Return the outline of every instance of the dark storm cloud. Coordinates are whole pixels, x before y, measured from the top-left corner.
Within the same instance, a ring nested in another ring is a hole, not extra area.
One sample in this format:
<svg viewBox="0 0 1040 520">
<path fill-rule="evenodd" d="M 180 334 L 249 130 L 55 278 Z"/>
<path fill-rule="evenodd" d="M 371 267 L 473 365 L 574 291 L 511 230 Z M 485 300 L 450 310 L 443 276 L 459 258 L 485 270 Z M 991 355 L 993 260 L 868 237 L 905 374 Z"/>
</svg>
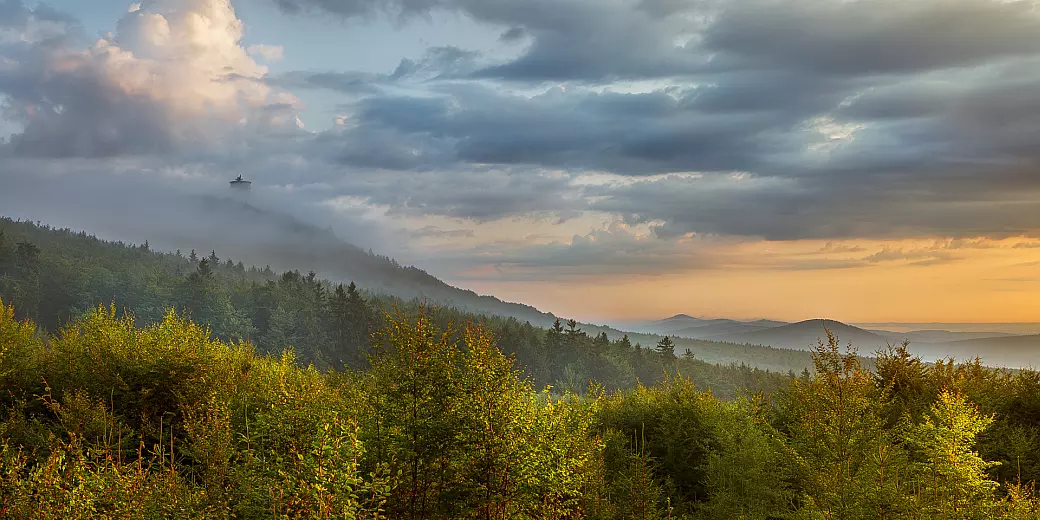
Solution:
<svg viewBox="0 0 1040 520">
<path fill-rule="evenodd" d="M 982 0 L 786 0 L 275 0 L 286 11 L 328 13 L 348 18 L 380 14 L 406 18 L 442 10 L 459 12 L 500 32 L 503 47 L 517 51 L 508 58 L 456 47 L 432 47 L 425 55 L 406 57 L 382 74 L 343 71 L 293 72 L 271 77 L 228 74 L 228 80 L 287 89 L 321 89 L 346 94 L 337 127 L 311 135 L 296 128 L 255 125 L 240 132 L 264 132 L 263 147 L 253 137 L 183 140 L 196 134 L 163 104 L 124 94 L 94 68 L 46 69 L 53 43 L 3 47 L 2 56 L 20 63 L 15 69 L 0 67 L 0 89 L 18 108 L 8 116 L 26 123 L 28 107 L 38 112 L 8 147 L 25 156 L 90 157 L 164 153 L 171 162 L 196 157 L 207 144 L 254 143 L 231 151 L 214 150 L 227 164 L 269 162 L 301 165 L 270 174 L 271 183 L 324 185 L 333 193 L 359 197 L 396 215 L 437 215 L 480 221 L 544 214 L 563 219 L 593 210 L 652 227 L 659 242 L 695 235 L 762 237 L 779 240 L 864 237 L 1040 235 L 1040 177 L 1036 169 L 1040 151 L 1040 17 L 1031 3 Z M 297 109 L 289 102 L 273 102 L 255 110 L 267 120 L 288 121 Z M 562 244 L 545 265 L 596 256 L 592 245 L 566 250 Z M 607 172 L 625 180 L 582 186 L 578 174 Z M 29 19 L 28 10 L 9 0 L 0 4 L 11 20 Z M 659 245 L 634 239 L 626 248 L 649 253 Z"/>
<path fill-rule="evenodd" d="M 1040 50 L 1040 23 L 1033 1 L 945 0 L 865 0 L 845 2 L 810 0 L 779 1 L 775 0 L 740 0 L 728 3 L 704 33 L 703 48 L 721 53 L 720 60 L 725 65 L 754 68 L 797 68 L 813 73 L 849 75 L 903 73 L 972 65 L 1004 57 L 1033 54 Z"/>
<path fill-rule="evenodd" d="M 532 43 L 515 59 L 476 69 L 472 77 L 500 81 L 579 80 L 570 90 L 551 88 L 534 95 L 510 94 L 490 83 L 435 87 L 423 98 L 374 96 L 354 106 L 354 126 L 341 134 L 344 143 L 364 142 L 364 154 L 339 154 L 346 164 L 403 166 L 494 165 L 608 172 L 636 176 L 696 171 L 718 179 L 731 172 L 746 172 L 746 181 L 710 184 L 684 176 L 598 187 L 582 191 L 592 209 L 623 216 L 631 222 L 654 222 L 660 238 L 692 234 L 719 234 L 778 239 L 872 237 L 941 234 L 951 236 L 1035 234 L 1040 227 L 1029 215 L 1038 209 L 1040 182 L 1035 170 L 1040 132 L 1040 77 L 1036 74 L 1040 45 L 1040 19 L 1031 2 L 862 0 L 857 2 L 740 0 L 727 2 L 681 0 L 524 2 L 455 2 L 393 5 L 399 14 L 441 8 L 462 10 L 478 20 L 522 30 Z M 671 86 L 630 94 L 588 89 L 581 82 L 602 83 L 625 78 L 651 81 L 669 78 Z M 373 130 L 381 136 L 378 143 L 365 137 Z"/>
<path fill-rule="evenodd" d="M 1035 186 L 1023 190 L 1009 183 L 1002 187 L 1001 179 L 987 179 L 984 175 L 947 183 L 942 177 L 929 181 L 912 178 L 893 181 L 837 178 L 803 181 L 799 179 L 753 178 L 738 179 L 725 176 L 713 179 L 671 177 L 593 192 L 603 197 L 591 205 L 593 209 L 624 215 L 630 223 L 654 223 L 658 236 L 671 238 L 692 234 L 711 234 L 762 237 L 772 240 L 829 239 L 856 237 L 892 238 L 935 235 L 962 237 L 990 236 L 996 238 L 1039 233 L 1034 216 L 1040 209 L 1040 189 Z"/>
<path fill-rule="evenodd" d="M 291 89 L 325 89 L 351 95 L 371 95 L 380 94 L 394 87 L 431 81 L 465 77 L 477 68 L 479 53 L 465 50 L 452 46 L 430 47 L 420 59 L 403 58 L 392 72 L 384 74 L 352 71 L 344 72 L 333 72 L 293 71 L 265 78 L 263 82 L 269 85 Z"/>
<path fill-rule="evenodd" d="M 321 10 L 349 18 L 382 12 L 405 17 L 441 9 L 463 12 L 477 20 L 506 27 L 510 36 L 525 33 L 533 39 L 529 48 L 515 60 L 483 69 L 481 76 L 523 80 L 602 80 L 682 76 L 731 68 L 772 69 L 798 68 L 813 74 L 852 75 L 902 73 L 976 64 L 1003 57 L 1032 54 L 1040 50 L 1039 23 L 1031 1 L 951 0 L 864 0 L 849 2 L 810 0 L 732 0 L 727 2 L 702 0 L 411 0 L 275 0 L 283 8 L 292 12 Z"/>
<path fill-rule="evenodd" d="M 494 89 L 473 86 L 462 88 L 447 88 L 437 97 L 372 97 L 358 103 L 352 116 L 355 126 L 340 136 L 349 152 L 341 158 L 351 165 L 374 167 L 373 156 L 394 168 L 419 160 L 435 167 L 445 160 L 463 163 L 523 165 L 583 170 L 596 169 L 636 174 L 650 174 L 668 171 L 749 169 L 758 167 L 771 150 L 782 151 L 788 138 L 782 133 L 795 121 L 781 114 L 761 112 L 726 114 L 701 110 L 695 90 L 630 94 L 617 93 L 569 92 L 556 88 L 534 97 L 505 95 Z"/>
<path fill-rule="evenodd" d="M 500 41 L 509 42 L 514 42 L 519 40 L 525 37 L 526 31 L 521 27 L 513 27 L 502 33 L 500 37 Z"/>
<path fill-rule="evenodd" d="M 634 3 L 624 0 L 284 0 L 275 0 L 278 5 L 290 12 L 322 11 L 349 18 L 383 14 L 405 18 L 438 10 L 462 12 L 478 21 L 502 27 L 504 41 L 517 41 L 523 35 L 531 40 L 531 46 L 516 60 L 487 67 L 474 73 L 479 77 L 510 79 L 529 81 L 575 79 L 595 81 L 622 78 L 660 77 L 691 72 L 704 61 L 703 57 L 675 45 L 674 38 L 682 35 L 674 23 L 663 20 L 651 12 L 634 8 Z"/>
</svg>

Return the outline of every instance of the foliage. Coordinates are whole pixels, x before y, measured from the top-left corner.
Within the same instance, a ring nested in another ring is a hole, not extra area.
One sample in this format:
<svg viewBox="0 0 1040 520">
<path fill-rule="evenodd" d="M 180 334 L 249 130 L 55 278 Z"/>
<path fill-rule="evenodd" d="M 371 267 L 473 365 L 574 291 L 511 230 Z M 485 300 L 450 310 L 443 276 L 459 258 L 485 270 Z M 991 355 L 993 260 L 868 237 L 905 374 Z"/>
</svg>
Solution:
<svg viewBox="0 0 1040 520">
<path fill-rule="evenodd" d="M 161 321 L 169 310 L 176 310 L 224 341 L 249 341 L 260 353 L 277 354 L 290 345 L 300 360 L 323 369 L 366 368 L 373 333 L 383 327 L 383 316 L 396 308 L 415 315 L 424 304 L 365 291 L 353 283 L 332 283 L 311 272 L 288 271 L 278 275 L 268 268 L 251 267 L 220 258 L 215 250 L 205 256 L 158 252 L 149 247 L 102 241 L 88 235 L 0 218 L 0 298 L 15 304 L 18 318 L 31 318 L 49 332 L 58 332 L 64 324 L 91 313 L 97 304 L 119 303 L 118 314 L 133 313 L 136 322 L 145 326 Z M 515 359 L 537 387 L 549 385 L 560 391 L 583 392 L 592 381 L 610 389 L 633 388 L 640 382 L 650 383 L 680 372 L 698 380 L 721 395 L 736 397 L 742 390 L 771 391 L 785 385 L 789 376 L 729 361 L 777 356 L 783 351 L 756 347 L 756 356 L 743 355 L 752 347 L 687 340 L 699 353 L 712 352 L 703 359 L 729 360 L 724 365 L 690 357 L 678 360 L 672 354 L 643 356 L 635 350 L 626 335 L 610 339 L 605 329 L 591 334 L 573 320 L 546 330 L 512 318 L 472 314 L 446 306 L 433 316 L 438 327 L 471 321 L 492 331 L 500 348 Z M 802 354 L 790 352 L 778 358 L 781 367 L 802 367 Z M 406 270 L 395 266 L 392 271 L 402 275 Z"/>
<path fill-rule="evenodd" d="M 1040 474 L 1040 374 L 987 368 L 978 361 L 924 363 L 902 344 L 866 362 L 831 335 L 812 352 L 813 370 L 796 377 L 740 365 L 705 364 L 694 352 L 676 357 L 680 341 L 642 336 L 611 337 L 608 330 L 559 320 L 550 327 L 397 300 L 292 271 L 280 275 L 217 257 L 179 256 L 21 224 L 0 235 L 0 298 L 0 336 L 0 518 L 44 518 L 665 519 L 813 519 L 1037 518 L 1040 505 L 1035 490 Z"/>
</svg>

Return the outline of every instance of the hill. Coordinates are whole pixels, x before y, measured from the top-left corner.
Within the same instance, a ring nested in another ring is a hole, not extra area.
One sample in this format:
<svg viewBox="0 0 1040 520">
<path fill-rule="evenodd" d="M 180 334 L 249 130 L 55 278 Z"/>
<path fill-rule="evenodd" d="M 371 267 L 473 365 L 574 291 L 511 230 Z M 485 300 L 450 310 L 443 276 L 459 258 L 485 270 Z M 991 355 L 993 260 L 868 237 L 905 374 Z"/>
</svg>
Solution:
<svg viewBox="0 0 1040 520">
<path fill-rule="evenodd" d="M 650 333 L 664 334 L 697 339 L 707 339 L 723 335 L 757 331 L 788 324 L 785 322 L 763 319 L 752 321 L 742 321 L 722 318 L 712 319 L 696 318 L 683 313 L 668 318 L 650 322 L 635 324 L 632 329 Z"/>
<path fill-rule="evenodd" d="M 981 358 L 984 363 L 991 366 L 1026 367 L 1036 368 L 1040 366 L 1040 335 L 1025 335 L 1023 336 L 1012 336 L 971 339 L 928 345 L 923 345 L 917 350 L 922 350 L 937 356 L 948 356 L 960 360 L 972 359 L 977 356 Z"/>
<path fill-rule="evenodd" d="M 275 271 L 298 270 L 302 272 L 314 271 L 318 276 L 337 283 L 353 281 L 370 292 L 395 296 L 404 300 L 426 300 L 465 311 L 511 317 L 542 326 L 549 326 L 556 317 L 527 305 L 507 302 L 450 285 L 417 267 L 402 265 L 392 258 L 366 251 L 342 239 L 332 231 L 303 221 L 286 213 L 264 208 L 245 200 L 211 196 L 171 195 L 146 209 L 150 212 L 135 223 L 135 219 L 91 220 L 108 232 L 101 237 L 150 243 L 153 248 L 168 251 L 181 250 L 185 256 L 193 249 L 203 258 L 214 251 L 223 259 L 244 260 L 247 265 L 268 266 Z M 48 240 L 42 236 L 35 236 L 33 240 Z"/>
<path fill-rule="evenodd" d="M 342 361 L 360 362 L 350 346 L 337 345 L 336 334 L 327 329 L 335 283 L 357 280 L 378 314 L 402 305 L 414 310 L 416 298 L 435 305 L 457 322 L 492 321 L 502 328 L 500 340 L 522 359 L 541 367 L 532 370 L 544 383 L 556 385 L 560 373 L 551 372 L 546 353 L 542 351 L 544 328 L 556 321 L 554 316 L 520 304 L 513 304 L 453 287 L 416 268 L 402 266 L 390 259 L 363 251 L 318 228 L 245 205 L 228 204 L 231 209 L 208 209 L 237 219 L 251 215 L 252 227 L 236 221 L 224 224 L 246 227 L 211 261 L 206 283 L 196 280 L 205 248 L 195 261 L 184 250 L 173 253 L 157 251 L 147 243 L 137 245 L 103 240 L 81 231 L 57 229 L 29 222 L 0 218 L 0 297 L 50 330 L 55 330 L 101 303 L 114 303 L 135 313 L 142 324 L 161 320 L 166 309 L 195 309 L 195 316 L 222 338 L 250 338 L 263 351 L 276 351 L 288 344 L 299 348 L 304 359 L 328 366 Z M 691 358 L 708 364 L 734 364 L 783 372 L 800 371 L 812 364 L 805 352 L 686 339 L 676 340 L 679 356 L 690 350 Z M 653 381 L 663 374 L 656 363 L 647 363 L 624 375 L 624 365 L 610 369 L 617 381 Z M 627 332 L 602 326 L 576 324 L 590 339 L 605 334 L 609 341 L 621 341 Z M 260 263 L 245 255 L 252 251 L 270 258 L 278 254 L 279 265 L 294 267 L 279 275 L 269 267 L 245 266 Z M 632 333 L 630 340 L 652 350 L 662 335 Z M 188 243 L 204 242 L 218 236 L 203 234 Z M 318 277 L 318 272 L 335 273 L 327 276 L 333 283 Z M 279 254 L 277 236 L 286 239 Z M 314 269 L 314 274 L 301 274 L 298 269 Z M 234 249 L 236 257 L 224 254 Z"/>
<path fill-rule="evenodd" d="M 913 344 L 928 344 L 943 343 L 967 340 L 1017 336 L 1015 334 L 1000 332 L 966 332 L 942 330 L 916 330 L 904 332 L 896 332 L 884 330 L 870 330 L 868 331 L 890 339 L 894 343 L 899 343 L 905 340 L 909 341 Z"/>
<path fill-rule="evenodd" d="M 184 239 L 200 246 L 202 251 L 216 249 L 257 264 L 268 264 L 276 270 L 312 271 L 334 282 L 354 281 L 368 290 L 408 300 L 427 300 L 468 312 L 493 314 L 528 321 L 540 326 L 549 326 L 556 317 L 524 304 L 509 302 L 450 285 L 417 267 L 401 265 L 396 260 L 367 251 L 343 240 L 331 231 L 305 223 L 287 214 L 264 209 L 239 200 L 210 197 L 200 197 L 197 205 L 211 218 L 239 230 L 234 233 L 200 234 Z"/>
<path fill-rule="evenodd" d="M 838 321 L 821 319 L 814 319 L 752 332 L 720 335 L 712 339 L 733 343 L 767 345 L 779 348 L 807 350 L 821 338 L 825 339 L 827 329 L 844 344 L 852 343 L 862 355 L 868 355 L 879 348 L 885 347 L 890 341 L 880 335 Z"/>
<path fill-rule="evenodd" d="M 750 333 L 765 330 L 772 327 L 727 320 L 721 320 L 716 323 L 711 323 L 699 326 L 689 327 L 670 332 L 676 336 L 692 338 L 707 339 L 731 334 Z"/>
</svg>

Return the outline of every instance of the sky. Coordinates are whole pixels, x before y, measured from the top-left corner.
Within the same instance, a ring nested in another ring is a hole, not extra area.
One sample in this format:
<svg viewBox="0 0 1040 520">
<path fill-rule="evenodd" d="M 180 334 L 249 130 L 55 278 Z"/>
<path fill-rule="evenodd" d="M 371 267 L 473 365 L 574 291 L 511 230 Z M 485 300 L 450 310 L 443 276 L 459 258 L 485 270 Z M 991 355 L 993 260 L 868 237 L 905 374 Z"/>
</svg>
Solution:
<svg viewBox="0 0 1040 520">
<path fill-rule="evenodd" d="M 450 283 L 588 321 L 632 320 L 676 315 L 794 320 L 824 317 L 852 322 L 1040 322 L 1040 10 L 1033 1 L 981 0 L 142 0 L 53 0 L 49 3 L 0 1 L 0 214 L 86 229 L 111 238 L 144 241 L 152 224 L 146 203 L 130 213 L 119 201 L 222 192 L 239 173 L 254 182 L 253 197 L 334 231 L 350 241 L 425 269 Z"/>
</svg>

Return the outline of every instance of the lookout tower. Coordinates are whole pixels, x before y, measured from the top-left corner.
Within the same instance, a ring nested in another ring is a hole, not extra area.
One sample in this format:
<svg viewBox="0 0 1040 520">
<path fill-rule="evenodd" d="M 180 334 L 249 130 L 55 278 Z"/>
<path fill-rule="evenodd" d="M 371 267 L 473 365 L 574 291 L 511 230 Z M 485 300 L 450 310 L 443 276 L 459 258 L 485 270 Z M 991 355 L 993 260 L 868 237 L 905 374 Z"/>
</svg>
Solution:
<svg viewBox="0 0 1040 520">
<path fill-rule="evenodd" d="M 251 186 L 251 181 L 247 181 L 243 179 L 243 178 L 240 174 L 236 179 L 230 182 L 230 186 L 233 190 L 240 191 L 249 191 Z"/>
</svg>

